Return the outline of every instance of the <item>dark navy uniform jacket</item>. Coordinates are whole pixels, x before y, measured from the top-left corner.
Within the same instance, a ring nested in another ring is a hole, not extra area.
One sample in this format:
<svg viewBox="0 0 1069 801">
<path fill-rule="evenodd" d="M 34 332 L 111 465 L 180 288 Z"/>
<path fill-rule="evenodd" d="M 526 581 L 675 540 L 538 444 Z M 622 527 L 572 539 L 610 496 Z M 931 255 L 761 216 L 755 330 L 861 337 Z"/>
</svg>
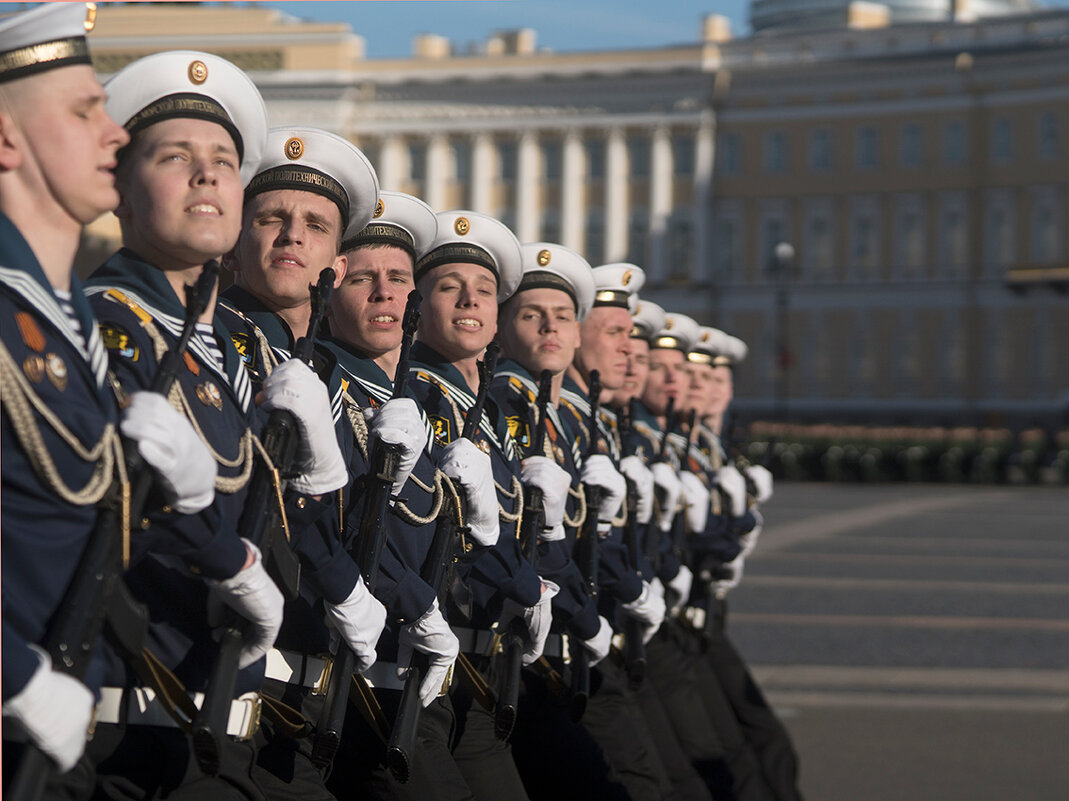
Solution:
<svg viewBox="0 0 1069 801">
<path fill-rule="evenodd" d="M 473 602 L 471 625 L 476 628 L 487 628 L 499 617 L 503 600 L 507 597 L 524 606 L 534 606 L 541 596 L 541 580 L 520 552 L 518 519 L 514 522 L 502 520 L 499 540 L 494 547 L 466 554 L 459 559 L 458 572 L 472 592 Z M 438 444 L 444 446 L 461 435 L 466 411 L 474 404 L 475 395 L 458 369 L 425 343 L 415 342 L 411 352 L 410 388 L 434 427 Z M 488 397 L 475 442 L 490 454 L 501 509 L 509 515 L 520 513 L 522 505 L 521 491 L 515 498 L 509 496 L 515 481 L 518 487 L 520 466 L 516 446 L 509 432 L 506 419 L 492 399 Z M 452 625 L 467 625 L 465 621 L 450 618 Z"/>
<path fill-rule="evenodd" d="M 615 619 L 611 609 L 613 602 L 628 603 L 638 598 L 642 590 L 642 580 L 638 565 L 632 565 L 621 527 L 613 527 L 608 535 L 599 540 L 598 549 L 599 589 L 604 591 L 599 593 L 602 612 L 610 621 Z M 589 452 L 590 434 L 589 430 L 590 406 L 588 397 L 573 380 L 566 376 L 561 395 L 562 413 L 566 406 L 570 413 L 561 415 L 564 424 L 576 446 L 576 450 L 580 456 L 576 467 L 581 470 L 582 464 L 581 455 Z M 603 413 L 599 413 L 598 420 L 599 452 L 609 455 L 618 466 L 618 438 Z M 595 510 L 588 510 L 588 514 L 596 514 Z"/>
<path fill-rule="evenodd" d="M 580 639 L 590 639 L 598 633 L 599 623 L 596 601 L 586 593 L 584 578 L 572 558 L 577 532 L 575 526 L 565 526 L 565 540 L 538 543 L 538 574 L 560 586 L 560 592 L 552 599 L 553 617 L 552 632 L 572 634 Z M 509 428 L 523 457 L 537 455 L 534 451 L 534 436 L 538 423 L 536 405 L 538 386 L 531 374 L 516 361 L 506 360 L 501 362 L 491 387 L 492 397 L 506 416 Z M 558 409 L 549 404 L 546 425 L 546 442 L 553 459 L 572 476 L 572 489 L 580 491 L 578 452 L 573 450 L 576 444 L 563 425 Z M 575 519 L 578 504 L 569 496 L 566 512 L 567 517 Z"/>
<path fill-rule="evenodd" d="M 192 690 L 204 689 L 218 649 L 207 621 L 207 588 L 201 577 L 223 578 L 235 575 L 245 562 L 245 547 L 239 538 L 239 524 L 255 451 L 250 435 L 259 433 L 264 417 L 253 403 L 253 391 L 244 366 L 217 314 L 213 323 L 215 339 L 225 361 L 221 369 L 200 339 L 193 336 L 175 382 L 185 398 L 187 415 L 216 456 L 220 480 L 232 486 L 218 487 L 213 505 L 199 515 L 174 516 L 132 536 L 133 554 L 126 580 L 133 594 L 148 605 L 151 621 L 148 648 Z M 117 379 L 126 392 L 149 388 L 159 366 L 151 327 L 170 349 L 177 341 L 185 311 L 163 273 L 125 248 L 111 257 L 87 282 L 87 290 Z M 286 514 L 294 550 L 316 539 L 303 536 L 310 522 L 323 511 L 325 504 L 287 493 Z M 258 688 L 263 678 L 263 660 L 239 674 L 236 694 Z M 109 682 L 122 684 L 120 669 L 113 662 Z"/>
<path fill-rule="evenodd" d="M 30 247 L 7 216 L 0 214 L 0 338 L 14 365 L 2 368 L 5 385 L 0 434 L 2 492 L 0 496 L 0 544 L 2 548 L 2 680 L 4 700 L 20 692 L 40 663 L 27 644 L 40 642 L 75 572 L 98 515 L 96 505 L 80 505 L 63 500 L 34 469 L 15 429 L 9 411 L 8 382 L 24 377 L 30 391 L 88 451 L 100 441 L 106 427 L 118 423 L 117 399 L 107 379 L 107 360 L 93 316 L 76 276 L 71 276 L 71 299 L 82 333 L 74 331 Z M 83 459 L 36 410 L 31 421 L 65 485 L 76 492 L 88 484 L 99 461 Z M 86 681 L 94 690 L 100 679 L 88 676 Z"/>
<path fill-rule="evenodd" d="M 648 464 L 652 465 L 659 457 L 664 433 L 656 417 L 642 402 L 635 405 L 636 416 L 632 423 L 632 429 L 637 449 L 646 455 Z M 671 533 L 666 534 L 660 531 L 654 518 L 647 527 L 646 534 L 647 543 L 652 538 L 656 544 L 656 552 L 659 556 L 655 575 L 665 584 L 678 574 L 681 563 L 678 554 L 674 552 Z M 665 457 L 677 472 L 679 454 L 670 447 L 673 439 L 669 438 L 669 446 L 665 451 Z"/>
</svg>

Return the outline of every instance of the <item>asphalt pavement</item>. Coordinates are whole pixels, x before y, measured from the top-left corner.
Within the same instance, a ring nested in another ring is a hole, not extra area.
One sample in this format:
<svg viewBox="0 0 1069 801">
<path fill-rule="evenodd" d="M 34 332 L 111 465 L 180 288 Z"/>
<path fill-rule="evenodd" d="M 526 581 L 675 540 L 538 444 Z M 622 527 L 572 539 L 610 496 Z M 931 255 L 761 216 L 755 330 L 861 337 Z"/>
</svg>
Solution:
<svg viewBox="0 0 1069 801">
<path fill-rule="evenodd" d="M 729 595 L 729 633 L 791 733 L 800 757 L 802 791 L 808 801 L 1066 801 L 1069 797 L 1069 493 L 1064 488 L 890 484 L 884 485 L 779 483 L 774 497 L 764 506 L 765 526 L 756 552 L 747 560 L 743 583 Z"/>
</svg>

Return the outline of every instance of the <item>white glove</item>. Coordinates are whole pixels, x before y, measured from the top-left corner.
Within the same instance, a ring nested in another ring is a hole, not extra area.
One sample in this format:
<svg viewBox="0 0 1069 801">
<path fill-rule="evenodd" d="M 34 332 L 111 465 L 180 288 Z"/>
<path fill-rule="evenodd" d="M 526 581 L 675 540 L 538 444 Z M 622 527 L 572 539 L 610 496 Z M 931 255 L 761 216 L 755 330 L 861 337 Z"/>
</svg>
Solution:
<svg viewBox="0 0 1069 801">
<path fill-rule="evenodd" d="M 773 477 L 770 471 L 766 468 L 760 465 L 750 465 L 745 471 L 755 485 L 756 491 L 756 499 L 758 503 L 762 503 L 770 499 L 773 494 Z"/>
<path fill-rule="evenodd" d="M 744 556 L 740 555 L 731 562 L 725 564 L 724 566 L 730 574 L 728 578 L 719 579 L 714 582 L 715 594 L 717 598 L 723 598 L 732 589 L 738 586 L 741 580 L 743 574 Z"/>
<path fill-rule="evenodd" d="M 643 624 L 643 643 L 648 642 L 656 632 L 664 619 L 666 608 L 662 590 L 659 594 L 649 582 L 644 581 L 641 593 L 638 598 L 620 606 L 625 614 L 638 620 Z"/>
<path fill-rule="evenodd" d="M 741 556 L 745 557 L 749 555 L 756 547 L 759 536 L 763 527 L 763 518 L 756 508 L 751 511 L 755 518 L 756 523 L 753 529 L 739 536 L 739 541 L 742 549 Z"/>
<path fill-rule="evenodd" d="M 652 472 L 646 466 L 640 457 L 631 454 L 620 461 L 620 471 L 636 485 L 636 522 L 640 525 L 647 525 L 652 518 L 654 481 Z"/>
<path fill-rule="evenodd" d="M 300 475 L 289 482 L 297 491 L 312 495 L 320 495 L 339 489 L 348 483 L 348 471 L 337 440 L 329 396 L 325 385 L 309 366 L 294 358 L 279 365 L 264 382 L 262 407 L 269 411 L 280 409 L 290 412 L 294 417 L 300 430 L 300 443 L 297 453 L 297 462 Z"/>
<path fill-rule="evenodd" d="M 439 610 L 438 600 L 436 598 L 429 609 L 416 621 L 401 627 L 398 636 L 398 677 L 406 679 L 414 650 L 427 654 L 429 659 L 429 665 L 419 691 L 422 705 L 426 707 L 439 695 L 448 672 L 459 652 L 459 642 Z"/>
<path fill-rule="evenodd" d="M 543 579 L 542 584 L 544 589 L 538 602 L 531 607 L 522 607 L 510 599 L 506 599 L 497 626 L 498 632 L 504 632 L 513 618 L 522 618 L 528 632 L 527 645 L 523 653 L 522 665 L 530 665 L 541 656 L 552 622 L 551 600 L 559 591 L 559 586 L 553 582 Z"/>
<path fill-rule="evenodd" d="M 356 585 L 348 598 L 339 604 L 325 604 L 329 624 L 338 632 L 356 657 L 356 671 L 362 673 L 373 665 L 377 656 L 375 647 L 385 625 L 386 617 L 386 609 L 370 592 L 362 580 L 357 580 Z"/>
<path fill-rule="evenodd" d="M 544 529 L 539 538 L 546 541 L 554 541 L 564 539 L 565 535 L 563 520 L 568 493 L 571 483 L 571 474 L 558 465 L 555 461 L 544 456 L 530 456 L 523 460 L 521 468 L 521 478 L 524 485 L 539 488 L 543 493 Z"/>
<path fill-rule="evenodd" d="M 242 539 L 255 558 L 253 563 L 230 578 L 223 580 L 206 579 L 207 583 L 214 597 L 249 621 L 251 629 L 244 643 L 238 662 L 239 669 L 244 669 L 266 655 L 274 643 L 283 620 L 283 596 L 263 567 L 261 551 L 248 540 Z M 218 621 L 210 608 L 209 615 L 211 625 L 217 625 Z"/>
<path fill-rule="evenodd" d="M 137 449 L 143 459 L 154 469 L 169 504 L 179 513 L 194 514 L 209 506 L 214 499 L 217 463 L 188 420 L 173 408 L 164 396 L 153 392 L 139 391 L 133 393 L 120 421 L 120 430 L 123 435 L 137 442 Z"/>
<path fill-rule="evenodd" d="M 399 494 L 410 475 L 421 453 L 427 445 L 427 430 L 414 400 L 410 398 L 398 398 L 387 401 L 380 409 L 367 408 L 362 411 L 367 422 L 370 435 L 387 445 L 395 446 L 399 449 L 398 468 L 391 494 Z"/>
<path fill-rule="evenodd" d="M 717 483 L 729 498 L 732 516 L 739 517 L 746 513 L 746 487 L 744 478 L 734 465 L 729 464 L 723 466 L 717 471 L 716 478 Z"/>
<path fill-rule="evenodd" d="M 709 491 L 696 474 L 690 471 L 682 471 L 679 476 L 685 503 L 684 513 L 688 530 L 693 533 L 700 533 L 704 531 L 706 526 L 711 500 Z"/>
<path fill-rule="evenodd" d="M 464 523 L 470 527 L 471 537 L 482 546 L 493 546 L 497 542 L 500 532 L 499 509 L 490 457 L 469 440 L 461 438 L 449 443 L 443 450 L 438 467 L 463 489 L 467 502 L 467 515 Z"/>
<path fill-rule="evenodd" d="M 587 457 L 584 462 L 580 477 L 583 484 L 600 487 L 602 491 L 597 513 L 600 531 L 613 519 L 618 515 L 626 494 L 626 481 L 621 473 L 617 471 L 609 457 L 602 454 L 595 454 Z"/>
<path fill-rule="evenodd" d="M 661 531 L 666 533 L 671 530 L 672 523 L 682 490 L 682 486 L 676 472 L 671 465 L 665 462 L 657 462 L 650 467 L 656 488 L 661 490 L 661 497 L 663 501 L 656 512 L 657 526 Z"/>
<path fill-rule="evenodd" d="M 613 629 L 606 618 L 599 616 L 599 631 L 595 636 L 587 640 L 580 641 L 580 644 L 590 652 L 590 658 L 589 662 L 590 666 L 594 666 L 609 654 L 613 633 Z"/>
<path fill-rule="evenodd" d="M 52 663 L 48 654 L 37 645 L 29 645 L 40 661 L 40 665 L 20 692 L 2 704 L 3 717 L 14 717 L 22 723 L 33 743 L 55 761 L 61 773 L 66 773 L 77 763 L 85 748 L 88 729 L 95 705 L 93 694 L 83 683 L 68 675 L 52 670 Z"/>
<path fill-rule="evenodd" d="M 693 575 L 689 568 L 685 565 L 680 565 L 679 570 L 676 575 L 668 583 L 667 591 L 669 591 L 671 600 L 670 612 L 674 615 L 684 606 L 689 599 L 693 580 Z"/>
</svg>

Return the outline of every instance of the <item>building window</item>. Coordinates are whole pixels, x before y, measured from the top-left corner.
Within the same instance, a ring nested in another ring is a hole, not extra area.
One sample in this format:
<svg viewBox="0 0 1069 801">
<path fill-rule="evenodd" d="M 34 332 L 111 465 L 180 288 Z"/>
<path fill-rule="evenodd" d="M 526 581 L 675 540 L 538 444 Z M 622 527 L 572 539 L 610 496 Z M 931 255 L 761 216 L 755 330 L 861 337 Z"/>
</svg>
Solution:
<svg viewBox="0 0 1069 801">
<path fill-rule="evenodd" d="M 1058 232 L 1056 227 L 1054 210 L 1049 202 L 1041 201 L 1036 205 L 1033 217 L 1033 261 L 1041 263 L 1049 262 L 1056 259 L 1058 255 Z"/>
<path fill-rule="evenodd" d="M 543 216 L 542 220 L 540 237 L 543 241 L 552 242 L 559 242 L 561 235 L 561 229 L 559 213 L 554 211 Z"/>
<path fill-rule="evenodd" d="M 921 126 L 915 123 L 907 123 L 902 126 L 900 134 L 900 149 L 899 158 L 901 166 L 912 168 L 923 166 L 923 143 Z"/>
<path fill-rule="evenodd" d="M 742 174 L 742 161 L 741 142 L 739 136 L 733 133 L 719 134 L 716 155 L 716 171 L 725 176 L 736 176 Z"/>
<path fill-rule="evenodd" d="M 1047 112 L 1039 116 L 1039 128 L 1038 133 L 1039 137 L 1038 148 L 1039 157 L 1044 160 L 1049 160 L 1057 158 L 1060 150 L 1059 121 L 1058 116 L 1052 112 Z"/>
<path fill-rule="evenodd" d="M 990 273 L 996 274 L 1003 271 L 1011 265 L 1014 257 L 1014 235 L 1011 214 L 1006 206 L 999 204 L 989 209 L 985 231 L 985 245 L 986 259 Z"/>
<path fill-rule="evenodd" d="M 589 214 L 586 229 L 585 257 L 593 266 L 604 262 L 604 224 L 603 213 L 599 210 L 594 210 Z"/>
<path fill-rule="evenodd" d="M 518 150 L 517 143 L 511 139 L 498 141 L 499 169 L 500 180 L 504 182 L 511 182 L 516 180 L 518 165 Z"/>
<path fill-rule="evenodd" d="M 678 176 L 688 176 L 693 175 L 695 168 L 695 137 L 691 135 L 677 135 L 672 139 L 673 168 L 674 174 Z"/>
<path fill-rule="evenodd" d="M 855 273 L 862 277 L 871 276 L 875 270 L 876 264 L 876 233 L 874 221 L 872 214 L 866 210 L 855 212 L 852 223 L 851 247 L 851 265 Z"/>
<path fill-rule="evenodd" d="M 804 263 L 803 267 L 805 274 L 819 280 L 828 276 L 832 270 L 832 240 L 829 221 L 826 215 L 822 213 L 815 213 L 810 217 L 806 234 Z"/>
<path fill-rule="evenodd" d="M 424 181 L 426 177 L 427 151 L 426 143 L 422 142 L 412 142 L 408 144 L 409 167 L 409 179 L 414 182 L 420 182 Z"/>
<path fill-rule="evenodd" d="M 632 215 L 628 229 L 628 248 L 626 261 L 639 264 L 645 264 L 647 260 L 648 228 L 648 213 L 642 209 L 635 209 Z"/>
<path fill-rule="evenodd" d="M 832 133 L 826 129 L 817 129 L 812 132 L 810 144 L 810 163 L 812 171 L 821 172 L 832 170 L 833 165 L 833 144 Z"/>
<path fill-rule="evenodd" d="M 627 144 L 630 173 L 632 177 L 644 178 L 650 175 L 650 139 L 642 137 L 628 140 Z"/>
<path fill-rule="evenodd" d="M 924 252 L 923 219 L 920 209 L 915 206 L 911 205 L 900 210 L 898 217 L 898 227 L 896 239 L 897 257 L 897 262 L 902 275 L 909 277 L 915 275 L 923 265 Z"/>
<path fill-rule="evenodd" d="M 952 120 L 947 122 L 943 130 L 943 161 L 948 166 L 963 166 L 966 161 L 966 148 L 965 123 L 959 120 Z"/>
<path fill-rule="evenodd" d="M 787 172 L 788 166 L 787 138 L 785 133 L 780 131 L 768 131 L 764 139 L 764 171 L 768 173 L 779 174 Z"/>
<path fill-rule="evenodd" d="M 764 272 L 771 272 L 777 269 L 778 265 L 775 259 L 775 250 L 777 245 L 788 240 L 787 227 L 783 218 L 777 215 L 773 215 L 765 218 L 762 229 L 763 240 L 759 251 L 762 255 L 763 261 L 758 268 Z"/>
<path fill-rule="evenodd" d="M 455 173 L 454 176 L 457 181 L 464 183 L 468 181 L 471 175 L 472 163 L 472 149 L 471 142 L 467 140 L 459 140 L 452 143 L 453 156 Z"/>
<path fill-rule="evenodd" d="M 695 259 L 694 228 L 689 214 L 672 217 L 669 222 L 668 240 L 669 246 L 667 271 L 670 279 L 679 280 L 687 280 L 692 277 Z"/>
<path fill-rule="evenodd" d="M 879 166 L 878 149 L 879 142 L 877 129 L 872 126 L 862 126 L 857 130 L 856 139 L 856 151 L 855 158 L 856 166 L 860 169 L 874 169 Z"/>
<path fill-rule="evenodd" d="M 542 146 L 542 153 L 543 179 L 549 181 L 559 181 L 562 176 L 562 155 L 563 151 L 561 142 L 557 140 L 545 142 Z"/>
<path fill-rule="evenodd" d="M 586 149 L 588 177 L 592 179 L 604 179 L 606 171 L 606 144 L 604 139 L 587 139 L 585 145 Z"/>
<path fill-rule="evenodd" d="M 997 164 L 1008 164 L 1012 159 L 1012 121 L 1006 117 L 997 117 L 992 121 L 991 142 L 991 162 Z"/>
<path fill-rule="evenodd" d="M 966 255 L 966 243 L 964 214 L 960 208 L 953 206 L 947 208 L 943 211 L 939 234 L 941 238 L 940 249 L 940 260 L 943 271 L 949 274 L 956 274 L 965 263 Z"/>
<path fill-rule="evenodd" d="M 739 264 L 739 228 L 736 219 L 721 219 L 717 221 L 715 232 L 715 238 L 712 244 L 716 269 L 719 279 L 727 281 L 733 280 L 736 276 Z"/>
</svg>

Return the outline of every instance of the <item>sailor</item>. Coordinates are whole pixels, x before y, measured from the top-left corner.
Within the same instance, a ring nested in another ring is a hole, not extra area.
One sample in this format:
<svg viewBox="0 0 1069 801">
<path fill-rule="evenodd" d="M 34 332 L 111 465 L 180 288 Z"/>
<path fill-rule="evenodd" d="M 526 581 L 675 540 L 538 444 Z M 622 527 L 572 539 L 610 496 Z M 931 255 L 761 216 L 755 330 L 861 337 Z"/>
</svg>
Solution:
<svg viewBox="0 0 1069 801">
<path fill-rule="evenodd" d="M 145 678 L 113 670 L 90 750 L 98 774 L 98 792 L 107 797 L 158 786 L 161 775 L 171 796 L 234 794 L 257 799 L 262 793 L 251 772 L 265 658 L 282 623 L 282 594 L 265 569 L 258 545 L 238 538 L 259 511 L 243 509 L 256 460 L 261 459 L 258 435 L 267 412 L 280 408 L 294 415 L 300 434 L 297 461 L 285 492 L 285 532 L 296 550 L 316 539 L 304 533 L 330 504 L 330 494 L 345 484 L 348 477 L 332 426 L 326 390 L 302 364 L 303 376 L 286 375 L 264 383 L 262 403 L 257 407 L 247 373 L 211 298 L 180 367 L 171 400 L 181 408 L 210 450 L 218 468 L 213 527 L 192 518 L 165 527 L 168 534 L 190 528 L 215 535 L 202 549 L 239 549 L 230 571 L 200 569 L 185 552 L 148 546 L 128 572 L 127 585 L 148 606 L 152 622 L 148 641 L 160 665 L 175 673 L 181 688 L 166 696 L 144 689 Z M 133 141 L 120 153 L 116 179 L 121 198 L 117 211 L 125 246 L 92 275 L 88 290 L 120 384 L 127 391 L 147 385 L 163 355 L 175 345 L 183 287 L 200 276 L 206 263 L 230 251 L 239 237 L 244 187 L 257 171 L 267 137 L 267 111 L 253 82 L 230 62 L 203 52 L 173 51 L 142 58 L 121 70 L 107 82 L 109 112 L 124 124 Z M 182 720 L 195 714 L 196 692 L 232 696 L 225 738 L 220 733 L 214 765 L 198 763 L 164 700 L 173 699 Z M 218 621 L 218 600 L 247 620 L 234 691 L 208 681 L 219 654 L 210 623 Z"/>
<path fill-rule="evenodd" d="M 27 742 L 44 752 L 61 771 L 68 771 L 82 754 L 100 680 L 99 664 L 87 674 L 85 661 L 64 662 L 47 648 L 56 644 L 48 633 L 63 615 L 58 607 L 80 567 L 90 535 L 129 540 L 120 523 L 111 532 L 103 504 L 116 508 L 124 455 L 119 438 L 120 431 L 154 471 L 159 494 L 172 508 L 194 513 L 212 503 L 215 467 L 187 422 L 158 398 L 138 391 L 121 415 L 109 378 L 106 352 L 73 265 L 83 226 L 119 204 L 113 173 L 117 152 L 130 138 L 105 110 L 105 94 L 91 67 L 86 35 L 92 27 L 94 9 L 80 3 L 43 5 L 0 22 L 0 348 L 2 479 L 3 694 L 5 790 L 9 792 Z M 146 512 L 155 519 L 172 517 L 155 503 Z M 204 472 L 189 476 L 189 465 L 200 465 Z"/>
<path fill-rule="evenodd" d="M 475 449 L 490 454 L 493 476 L 482 476 L 463 468 L 472 458 L 472 443 L 460 437 L 467 412 L 473 406 L 480 383 L 477 362 L 497 332 L 498 304 L 508 299 L 518 287 L 522 274 L 520 245 L 513 233 L 501 221 L 472 211 L 460 210 L 439 213 L 436 240 L 416 265 L 416 285 L 424 297 L 417 344 L 413 348 L 411 387 L 431 420 L 438 442 L 446 448 L 439 466 L 458 482 L 468 496 L 496 491 L 499 515 L 466 521 L 478 527 L 497 525 L 500 535 L 492 548 L 471 552 L 461 556 L 446 618 L 460 641 L 459 669 L 463 682 L 454 682 L 452 693 L 459 736 L 452 755 L 477 798 L 525 799 L 526 795 L 507 743 L 494 735 L 494 694 L 486 683 L 495 644 L 493 628 L 503 632 L 513 619 L 519 619 L 525 631 L 524 665 L 534 662 L 541 654 L 551 623 L 551 600 L 559 589 L 553 582 L 542 580 L 524 557 L 517 538 L 523 503 L 519 454 L 502 411 L 491 401 L 486 402 L 475 437 Z"/>
</svg>

